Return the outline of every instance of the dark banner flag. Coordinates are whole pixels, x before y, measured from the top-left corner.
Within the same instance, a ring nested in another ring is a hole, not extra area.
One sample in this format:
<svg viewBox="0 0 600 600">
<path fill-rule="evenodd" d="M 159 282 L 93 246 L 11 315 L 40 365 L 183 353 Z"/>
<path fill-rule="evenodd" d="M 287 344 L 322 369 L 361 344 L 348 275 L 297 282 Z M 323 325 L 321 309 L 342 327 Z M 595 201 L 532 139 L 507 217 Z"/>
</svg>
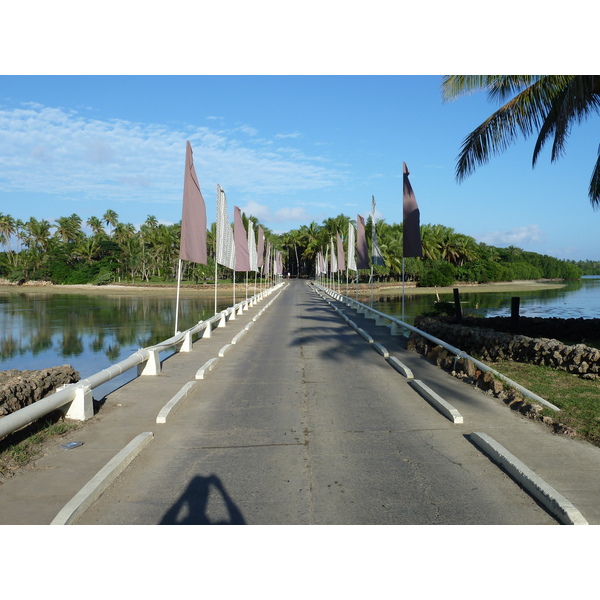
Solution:
<svg viewBox="0 0 600 600">
<path fill-rule="evenodd" d="M 363 217 L 357 214 L 357 269 L 369 269 L 369 261 L 365 230 L 365 223 Z"/>
<path fill-rule="evenodd" d="M 186 141 L 186 155 L 184 179 L 182 221 L 180 247 L 180 259 L 207 265 L 207 254 L 206 241 L 207 237 L 206 222 L 206 212 L 205 203 L 201 193 L 193 163 L 193 154 L 190 142 Z"/>
<path fill-rule="evenodd" d="M 420 231 L 420 213 L 413 190 L 408 177 L 409 173 L 406 163 L 403 163 L 403 257 L 422 257 L 422 245 Z"/>
<path fill-rule="evenodd" d="M 235 254 L 235 268 L 236 272 L 247 272 L 251 270 L 250 265 L 250 260 L 248 246 L 248 240 L 241 215 L 241 211 L 239 207 L 234 207 L 234 232 Z"/>
</svg>

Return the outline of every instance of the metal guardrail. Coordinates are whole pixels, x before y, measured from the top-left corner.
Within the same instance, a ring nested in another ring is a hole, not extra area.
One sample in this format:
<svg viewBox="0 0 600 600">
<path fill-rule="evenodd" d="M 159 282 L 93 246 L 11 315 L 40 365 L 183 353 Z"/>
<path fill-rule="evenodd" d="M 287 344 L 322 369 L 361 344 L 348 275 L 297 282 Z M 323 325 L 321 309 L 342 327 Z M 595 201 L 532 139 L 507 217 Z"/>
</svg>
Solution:
<svg viewBox="0 0 600 600">
<path fill-rule="evenodd" d="M 158 375 L 160 371 L 160 353 L 177 346 L 177 351 L 191 351 L 194 336 L 212 329 L 217 326 L 224 325 L 231 316 L 246 309 L 281 287 L 281 282 L 218 313 L 209 319 L 201 321 L 187 330 L 157 344 L 139 350 L 125 359 L 105 369 L 75 383 L 66 385 L 49 395 L 26 407 L 0 418 L 0 439 L 30 424 L 55 410 L 60 409 L 69 404 L 75 406 L 66 413 L 67 417 L 79 420 L 86 420 L 93 417 L 92 390 L 131 369 L 137 367 L 139 375 Z"/>
<path fill-rule="evenodd" d="M 436 337 L 429 334 L 396 318 L 376 310 L 369 306 L 327 288 L 317 283 L 313 282 L 312 284 L 337 300 L 355 308 L 360 308 L 362 312 L 369 312 L 375 315 L 381 319 L 389 320 L 393 327 L 399 327 L 408 331 L 412 331 L 440 346 L 447 350 L 456 356 L 456 359 L 463 358 L 470 361 L 484 372 L 489 372 L 520 392 L 524 396 L 553 410 L 559 412 L 561 409 L 554 405 L 485 364 L 457 348 Z"/>
</svg>

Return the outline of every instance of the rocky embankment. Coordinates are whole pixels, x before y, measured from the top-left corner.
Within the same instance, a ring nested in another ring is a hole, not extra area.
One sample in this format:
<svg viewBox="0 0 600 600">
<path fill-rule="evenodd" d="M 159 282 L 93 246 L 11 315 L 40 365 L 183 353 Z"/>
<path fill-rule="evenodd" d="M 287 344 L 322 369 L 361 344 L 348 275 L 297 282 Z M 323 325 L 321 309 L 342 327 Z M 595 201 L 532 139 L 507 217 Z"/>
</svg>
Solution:
<svg viewBox="0 0 600 600">
<path fill-rule="evenodd" d="M 473 356 L 479 356 L 483 362 L 505 359 L 546 366 L 566 371 L 587 379 L 600 379 L 600 350 L 582 343 L 568 345 L 555 338 L 572 339 L 600 339 L 600 319 L 546 319 L 520 318 L 519 323 L 519 334 L 510 333 L 510 318 L 480 319 L 468 318 L 457 324 L 448 319 L 427 317 L 417 317 L 414 323 L 416 327 Z M 434 344 L 415 334 L 411 335 L 413 349 L 422 354 L 427 354 Z"/>
<path fill-rule="evenodd" d="M 56 390 L 59 386 L 77 382 L 80 378 L 79 373 L 69 365 L 65 365 L 41 370 L 28 371 L 10 370 L 0 372 L 0 418 L 35 402 Z"/>
<path fill-rule="evenodd" d="M 510 333 L 510 319 L 464 319 L 460 325 L 443 318 L 417 317 L 414 326 L 486 363 L 501 359 L 533 363 L 567 371 L 585 379 L 600 379 L 600 350 L 583 344 L 569 345 L 551 337 L 533 337 Z M 442 347 L 413 332 L 409 339 L 408 348 L 425 356 L 434 363 L 454 376 L 500 399 L 513 409 L 532 419 L 543 421 L 557 433 L 576 435 L 571 428 L 563 425 L 553 417 L 541 415 L 543 407 L 524 398 L 517 389 L 506 385 L 489 372 L 483 372 L 470 360 L 463 357 L 459 358 Z M 566 319 L 531 319 L 530 323 L 520 323 L 519 331 L 538 332 L 548 335 L 557 334 L 569 339 L 600 339 L 596 332 L 600 329 L 600 320 Z M 492 325 L 506 331 L 490 329 Z"/>
</svg>

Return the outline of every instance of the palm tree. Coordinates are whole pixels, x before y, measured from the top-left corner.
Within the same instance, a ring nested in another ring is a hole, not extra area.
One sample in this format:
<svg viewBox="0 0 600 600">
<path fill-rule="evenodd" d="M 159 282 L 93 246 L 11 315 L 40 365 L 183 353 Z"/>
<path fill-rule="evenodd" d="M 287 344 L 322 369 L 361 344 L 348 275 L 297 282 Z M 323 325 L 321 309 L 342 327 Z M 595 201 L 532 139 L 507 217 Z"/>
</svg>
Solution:
<svg viewBox="0 0 600 600">
<path fill-rule="evenodd" d="M 94 259 L 99 255 L 100 251 L 99 236 L 94 236 L 81 239 L 78 241 L 73 250 L 73 256 L 78 259 L 82 260 L 88 264 L 92 264 Z"/>
<path fill-rule="evenodd" d="M 50 240 L 50 231 L 51 225 L 47 220 L 43 219 L 39 221 L 32 216 L 24 225 L 25 235 L 25 243 L 30 249 L 33 247 L 38 247 L 45 251 L 47 250 Z"/>
<path fill-rule="evenodd" d="M 14 219 L 11 215 L 0 213 L 0 244 L 6 244 L 8 248 L 9 254 L 12 254 L 12 251 L 10 243 L 11 238 L 16 232 L 16 223 Z"/>
<path fill-rule="evenodd" d="M 110 209 L 108 209 L 103 216 L 103 220 L 106 224 L 107 226 L 111 225 L 114 229 L 118 223 L 118 214 L 114 211 Z M 109 232 L 109 236 L 111 235 Z"/>
<path fill-rule="evenodd" d="M 442 83 L 442 94 L 445 100 L 451 100 L 476 91 L 487 91 L 490 100 L 509 100 L 465 138 L 457 162 L 456 175 L 458 182 L 473 173 L 477 166 L 487 163 L 492 155 L 502 152 L 521 134 L 526 138 L 536 130 L 538 135 L 534 149 L 532 165 L 535 166 L 541 150 L 548 140 L 553 137 L 551 161 L 555 161 L 564 154 L 566 140 L 573 124 L 581 122 L 593 112 L 600 113 L 600 76 L 567 76 L 563 75 L 529 76 L 465 76 L 453 75 L 444 77 Z M 589 199 L 594 208 L 600 207 L 600 151 L 589 186 Z"/>
<path fill-rule="evenodd" d="M 86 223 L 91 229 L 94 235 L 100 236 L 105 233 L 103 223 L 101 219 L 95 216 L 91 216 L 86 222 Z"/>
<path fill-rule="evenodd" d="M 60 217 L 54 221 L 57 222 L 55 236 L 64 243 L 72 242 L 78 239 L 81 235 L 80 227 L 82 222 L 80 217 L 75 214 L 68 217 Z"/>
</svg>

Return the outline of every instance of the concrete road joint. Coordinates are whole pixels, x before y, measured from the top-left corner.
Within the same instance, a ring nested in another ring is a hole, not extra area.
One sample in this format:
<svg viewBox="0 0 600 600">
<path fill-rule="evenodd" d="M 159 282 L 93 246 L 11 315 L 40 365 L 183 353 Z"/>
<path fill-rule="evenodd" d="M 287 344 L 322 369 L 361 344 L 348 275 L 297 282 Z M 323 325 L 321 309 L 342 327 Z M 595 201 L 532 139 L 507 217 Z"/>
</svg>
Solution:
<svg viewBox="0 0 600 600">
<path fill-rule="evenodd" d="M 456 408 L 455 408 L 427 386 L 422 381 L 413 379 L 408 383 L 435 408 L 443 415 L 454 423 L 459 424 L 463 424 L 463 418 Z"/>
<path fill-rule="evenodd" d="M 58 514 L 51 523 L 51 525 L 64 525 L 73 524 L 102 494 L 116 478 L 154 438 L 153 432 L 145 432 L 140 434 L 135 438 L 101 469 L 67 504 Z"/>
<path fill-rule="evenodd" d="M 587 521 L 580 512 L 572 503 L 553 488 L 491 437 L 484 433 L 473 433 L 469 436 L 471 441 L 500 466 L 532 496 L 543 505 L 563 524 L 588 525 Z"/>
</svg>

